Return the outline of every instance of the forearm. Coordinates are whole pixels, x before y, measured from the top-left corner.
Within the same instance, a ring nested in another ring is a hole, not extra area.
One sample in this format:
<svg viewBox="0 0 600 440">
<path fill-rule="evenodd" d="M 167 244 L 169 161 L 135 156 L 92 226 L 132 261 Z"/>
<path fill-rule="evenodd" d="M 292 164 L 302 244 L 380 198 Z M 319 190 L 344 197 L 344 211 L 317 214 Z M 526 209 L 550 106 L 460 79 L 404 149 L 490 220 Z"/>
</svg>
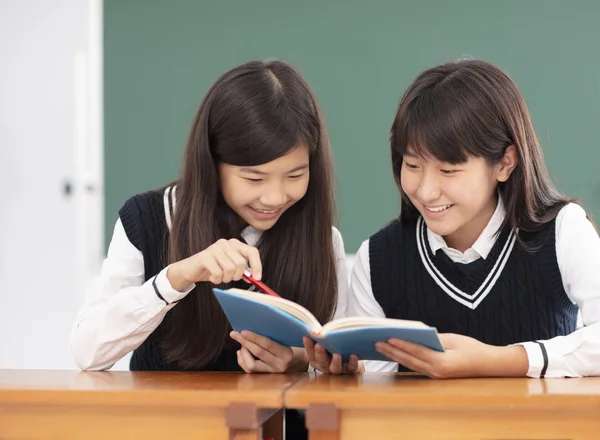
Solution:
<svg viewBox="0 0 600 440">
<path fill-rule="evenodd" d="M 79 314 L 71 332 L 70 348 L 77 365 L 83 370 L 98 370 L 110 368 L 114 363 L 140 345 L 161 322 L 166 314 L 176 303 L 167 304 L 156 293 L 152 279 L 140 286 L 131 286 L 112 292 L 114 286 L 106 285 L 100 279 Z M 177 292 L 169 285 L 164 270 L 157 277 L 155 283 L 162 296 L 169 301 L 175 301 L 186 295 L 188 292 Z"/>
<path fill-rule="evenodd" d="M 72 331 L 70 345 L 72 355 L 77 365 L 83 370 L 100 370 L 110 368 L 114 363 L 140 345 L 155 328 L 159 325 L 167 311 L 167 306 L 153 293 L 151 285 L 136 287 L 127 287 L 106 303 L 97 305 L 86 311 L 76 323 Z"/>
<path fill-rule="evenodd" d="M 529 364 L 526 350 L 521 345 L 503 347 L 495 346 L 488 346 L 486 352 L 482 354 L 481 363 L 478 370 L 474 372 L 474 376 L 497 377 L 526 377 L 529 368 Z"/>
<path fill-rule="evenodd" d="M 174 290 L 179 291 L 183 291 L 188 290 L 193 284 L 189 277 L 186 273 L 186 262 L 187 261 L 184 260 L 174 263 L 169 266 L 167 271 L 166 276 L 170 284 Z"/>
</svg>

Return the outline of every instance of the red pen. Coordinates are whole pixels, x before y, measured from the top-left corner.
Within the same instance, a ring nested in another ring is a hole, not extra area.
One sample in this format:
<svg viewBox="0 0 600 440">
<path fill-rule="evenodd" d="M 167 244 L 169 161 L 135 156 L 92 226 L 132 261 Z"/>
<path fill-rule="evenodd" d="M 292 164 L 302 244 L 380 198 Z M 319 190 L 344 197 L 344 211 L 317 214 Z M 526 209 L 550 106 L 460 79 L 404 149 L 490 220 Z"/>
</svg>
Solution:
<svg viewBox="0 0 600 440">
<path fill-rule="evenodd" d="M 271 296 L 280 297 L 280 295 L 279 295 L 263 283 L 261 281 L 254 279 L 248 270 L 245 270 L 242 277 L 260 289 L 265 293 L 271 295 Z"/>
</svg>

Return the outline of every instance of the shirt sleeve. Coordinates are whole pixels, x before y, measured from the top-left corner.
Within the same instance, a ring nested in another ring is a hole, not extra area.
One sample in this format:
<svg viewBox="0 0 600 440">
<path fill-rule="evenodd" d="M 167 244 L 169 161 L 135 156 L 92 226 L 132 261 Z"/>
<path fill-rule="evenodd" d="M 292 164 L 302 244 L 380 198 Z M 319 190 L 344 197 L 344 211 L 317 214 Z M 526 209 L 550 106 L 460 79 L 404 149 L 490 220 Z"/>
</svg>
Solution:
<svg viewBox="0 0 600 440">
<path fill-rule="evenodd" d="M 529 362 L 528 376 L 552 378 L 594 376 L 600 376 L 600 239 L 592 223 L 587 219 L 585 211 L 577 204 L 569 204 L 560 211 L 556 220 L 556 249 L 558 263 L 565 290 L 570 300 L 579 306 L 583 327 L 568 335 L 556 337 L 545 341 L 527 342 L 522 344 L 526 350 Z"/>
<path fill-rule="evenodd" d="M 347 316 L 365 316 L 386 318 L 385 314 L 382 308 L 375 298 L 372 290 L 370 273 L 369 250 L 369 241 L 365 240 L 361 245 L 355 257 L 354 264 L 350 280 L 350 291 Z M 398 368 L 397 362 L 376 361 L 364 361 L 365 372 L 395 372 Z"/>
<path fill-rule="evenodd" d="M 337 228 L 333 227 L 333 241 L 334 253 L 336 261 L 338 292 L 336 307 L 334 315 L 332 319 L 333 320 L 345 317 L 347 313 L 347 308 L 349 292 L 349 273 L 347 260 L 343 238 L 340 232 Z"/>
<path fill-rule="evenodd" d="M 128 239 L 120 220 L 117 220 L 111 242 L 99 276 L 95 278 L 92 282 L 72 328 L 70 340 L 70 350 L 78 367 L 85 370 L 102 370 L 111 368 L 118 360 L 142 344 L 145 340 L 160 324 L 168 311 L 182 298 L 193 289 L 194 284 L 180 292 L 173 289 L 166 275 L 169 267 L 161 271 L 156 277 L 144 282 L 144 262 L 142 254 Z M 164 301 L 157 295 L 157 289 Z"/>
</svg>

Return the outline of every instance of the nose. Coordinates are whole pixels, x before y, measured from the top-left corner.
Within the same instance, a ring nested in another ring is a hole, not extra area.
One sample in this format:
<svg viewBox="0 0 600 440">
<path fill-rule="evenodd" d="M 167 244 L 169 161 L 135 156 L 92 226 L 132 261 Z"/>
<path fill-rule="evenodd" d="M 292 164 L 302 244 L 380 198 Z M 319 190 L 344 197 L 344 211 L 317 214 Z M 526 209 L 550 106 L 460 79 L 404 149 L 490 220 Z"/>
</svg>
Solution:
<svg viewBox="0 0 600 440">
<path fill-rule="evenodd" d="M 271 208 L 275 209 L 281 207 L 287 203 L 288 199 L 287 193 L 285 189 L 285 185 L 281 183 L 273 183 L 267 188 L 265 190 L 262 194 L 259 200 L 262 206 L 267 209 Z"/>
<path fill-rule="evenodd" d="M 437 178 L 428 173 L 423 173 L 422 177 L 419 183 L 417 190 L 417 196 L 420 201 L 426 204 L 434 201 L 438 199 L 441 195 L 441 190 L 439 182 Z"/>
</svg>

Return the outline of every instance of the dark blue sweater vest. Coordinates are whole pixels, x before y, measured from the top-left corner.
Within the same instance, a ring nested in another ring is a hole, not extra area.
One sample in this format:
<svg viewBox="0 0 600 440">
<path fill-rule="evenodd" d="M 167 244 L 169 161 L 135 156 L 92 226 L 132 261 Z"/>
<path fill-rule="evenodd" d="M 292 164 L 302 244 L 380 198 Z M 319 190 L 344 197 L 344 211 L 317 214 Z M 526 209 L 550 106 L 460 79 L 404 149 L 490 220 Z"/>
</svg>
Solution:
<svg viewBox="0 0 600 440">
<path fill-rule="evenodd" d="M 128 239 L 143 254 L 145 281 L 151 279 L 167 266 L 166 252 L 169 234 L 169 230 L 166 223 L 163 199 L 164 190 L 147 192 L 130 198 L 119 211 L 119 215 Z M 163 355 L 161 342 L 165 334 L 165 322 L 166 318 L 133 353 L 130 362 L 130 371 L 181 371 L 182 369 L 177 363 L 167 362 Z M 243 371 L 237 362 L 236 351 L 240 345 L 230 340 L 218 359 L 198 370 L 205 371 Z M 243 282 L 234 286 L 240 288 L 247 288 L 247 284 Z M 185 307 L 186 297 L 175 307 Z"/>
<path fill-rule="evenodd" d="M 502 346 L 520 342 L 542 340 L 569 334 L 575 330 L 578 307 L 570 301 L 564 289 L 557 261 L 555 239 L 555 220 L 538 232 L 530 233 L 520 232 L 518 237 L 536 252 L 526 250 L 517 239 L 516 233 L 507 228 L 501 232 L 488 256 L 466 265 L 454 263 L 441 249 L 434 255 L 429 245 L 426 223 L 421 219 L 406 225 L 396 220 L 370 238 L 369 247 L 371 282 L 374 296 L 389 318 L 417 320 L 437 328 L 439 333 L 456 333 L 472 337 L 487 344 Z"/>
</svg>

